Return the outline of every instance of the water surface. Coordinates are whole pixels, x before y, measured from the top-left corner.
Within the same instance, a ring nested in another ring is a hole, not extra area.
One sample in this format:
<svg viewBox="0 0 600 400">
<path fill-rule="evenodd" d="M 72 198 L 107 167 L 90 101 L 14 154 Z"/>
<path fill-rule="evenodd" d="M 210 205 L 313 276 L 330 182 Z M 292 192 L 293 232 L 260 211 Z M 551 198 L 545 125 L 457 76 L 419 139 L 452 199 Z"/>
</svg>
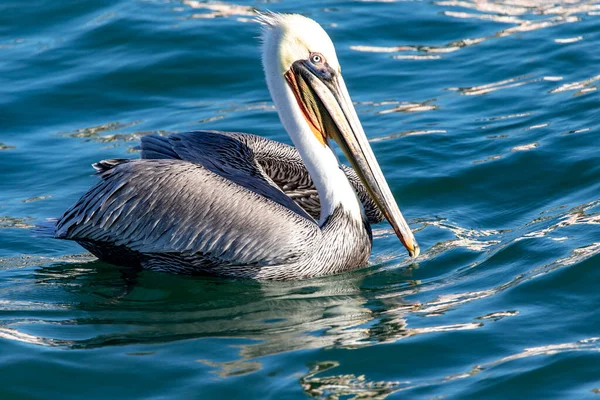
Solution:
<svg viewBox="0 0 600 400">
<path fill-rule="evenodd" d="M 112 0 L 64 2 L 41 0 L 27 2 L 5 1 L 0 4 L 0 338 L 0 397 L 8 399 L 53 398 L 221 398 L 225 396 L 263 399 L 406 398 L 424 399 L 595 398 L 600 391 L 599 316 L 600 189 L 599 128 L 600 2 L 528 0 L 238 2 Z M 266 283 L 129 271 L 96 260 L 76 244 L 33 236 L 33 225 L 61 215 L 95 180 L 90 164 L 104 158 L 136 157 L 141 135 L 201 129 L 242 130 L 289 143 L 268 95 L 261 68 L 257 24 L 251 21 L 254 9 L 304 13 L 320 22 L 334 39 L 350 93 L 388 181 L 424 252 L 413 264 L 387 224 L 375 225 L 374 251 L 368 268 L 341 275 L 289 283 Z"/>
</svg>

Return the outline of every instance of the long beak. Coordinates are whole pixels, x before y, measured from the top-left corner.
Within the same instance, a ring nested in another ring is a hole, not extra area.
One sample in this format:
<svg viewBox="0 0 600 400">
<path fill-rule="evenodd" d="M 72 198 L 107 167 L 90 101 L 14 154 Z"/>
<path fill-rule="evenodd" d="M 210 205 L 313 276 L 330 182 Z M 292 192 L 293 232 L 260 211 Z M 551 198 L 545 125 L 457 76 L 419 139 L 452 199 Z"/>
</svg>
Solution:
<svg viewBox="0 0 600 400">
<path fill-rule="evenodd" d="M 373 199 L 393 228 L 398 237 L 413 258 L 419 255 L 420 249 L 393 196 L 370 146 L 352 103 L 344 82 L 340 73 L 336 73 L 330 69 L 318 75 L 307 65 L 301 61 L 294 64 L 290 72 L 293 76 L 285 74 L 289 82 L 291 78 L 297 92 L 298 100 L 304 103 L 304 112 L 307 119 L 313 126 L 313 130 L 318 130 L 326 137 L 331 137 L 337 142 Z"/>
</svg>

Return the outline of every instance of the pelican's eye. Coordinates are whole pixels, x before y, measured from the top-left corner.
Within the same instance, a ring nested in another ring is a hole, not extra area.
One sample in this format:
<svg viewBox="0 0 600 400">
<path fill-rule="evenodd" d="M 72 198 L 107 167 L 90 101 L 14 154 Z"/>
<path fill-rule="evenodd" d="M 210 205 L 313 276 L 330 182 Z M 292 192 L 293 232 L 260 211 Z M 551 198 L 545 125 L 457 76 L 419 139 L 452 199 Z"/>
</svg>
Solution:
<svg viewBox="0 0 600 400">
<path fill-rule="evenodd" d="M 324 57 L 319 53 L 311 53 L 310 55 L 310 59 L 311 63 L 317 66 L 321 65 L 324 61 Z"/>
<path fill-rule="evenodd" d="M 335 71 L 330 67 L 325 58 L 321 53 L 315 52 L 311 52 L 308 59 L 304 61 L 304 65 L 308 67 L 315 75 L 324 80 L 331 80 L 335 74 Z"/>
</svg>

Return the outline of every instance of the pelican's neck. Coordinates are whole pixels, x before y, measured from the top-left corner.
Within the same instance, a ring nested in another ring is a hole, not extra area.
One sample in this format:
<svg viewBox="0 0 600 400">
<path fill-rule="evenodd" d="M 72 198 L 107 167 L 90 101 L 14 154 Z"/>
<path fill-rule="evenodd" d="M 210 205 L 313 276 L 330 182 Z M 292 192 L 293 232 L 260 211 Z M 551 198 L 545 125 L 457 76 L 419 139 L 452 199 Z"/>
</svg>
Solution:
<svg viewBox="0 0 600 400">
<path fill-rule="evenodd" d="M 321 207 L 320 223 L 323 224 L 327 219 L 337 208 L 342 207 L 354 220 L 362 221 L 362 212 L 360 203 L 351 184 L 342 170 L 335 154 L 328 145 L 324 145 L 315 137 L 302 113 L 292 92 L 282 75 L 268 70 L 266 62 L 265 69 L 269 90 L 279 114 L 280 119 L 298 151 L 315 185 L 319 196 Z"/>
</svg>

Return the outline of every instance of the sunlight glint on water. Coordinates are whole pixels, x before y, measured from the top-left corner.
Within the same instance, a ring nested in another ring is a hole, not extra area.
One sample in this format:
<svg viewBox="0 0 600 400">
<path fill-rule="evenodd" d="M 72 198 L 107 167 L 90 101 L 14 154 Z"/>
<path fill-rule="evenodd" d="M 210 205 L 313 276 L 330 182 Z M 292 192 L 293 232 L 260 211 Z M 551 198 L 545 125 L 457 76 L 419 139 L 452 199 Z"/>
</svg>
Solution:
<svg viewBox="0 0 600 400">
<path fill-rule="evenodd" d="M 31 5 L 14 2 L 0 4 L 0 107 L 0 372 L 0 398 L 138 398 L 440 398 L 594 398 L 600 392 L 598 330 L 600 226 L 600 167 L 598 161 L 600 1 L 395 1 L 221 2 L 160 0 L 62 3 L 43 0 Z M 142 135 L 202 129 L 246 131 L 289 143 L 267 92 L 260 63 L 254 9 L 304 13 L 322 23 L 335 42 L 349 90 L 378 160 L 422 248 L 422 257 L 412 263 L 387 223 L 373 227 L 374 248 L 369 267 L 347 274 L 297 282 L 264 283 L 130 271 L 97 261 L 75 244 L 37 235 L 34 226 L 59 215 L 96 181 L 90 164 L 104 158 L 136 158 Z"/>
</svg>

